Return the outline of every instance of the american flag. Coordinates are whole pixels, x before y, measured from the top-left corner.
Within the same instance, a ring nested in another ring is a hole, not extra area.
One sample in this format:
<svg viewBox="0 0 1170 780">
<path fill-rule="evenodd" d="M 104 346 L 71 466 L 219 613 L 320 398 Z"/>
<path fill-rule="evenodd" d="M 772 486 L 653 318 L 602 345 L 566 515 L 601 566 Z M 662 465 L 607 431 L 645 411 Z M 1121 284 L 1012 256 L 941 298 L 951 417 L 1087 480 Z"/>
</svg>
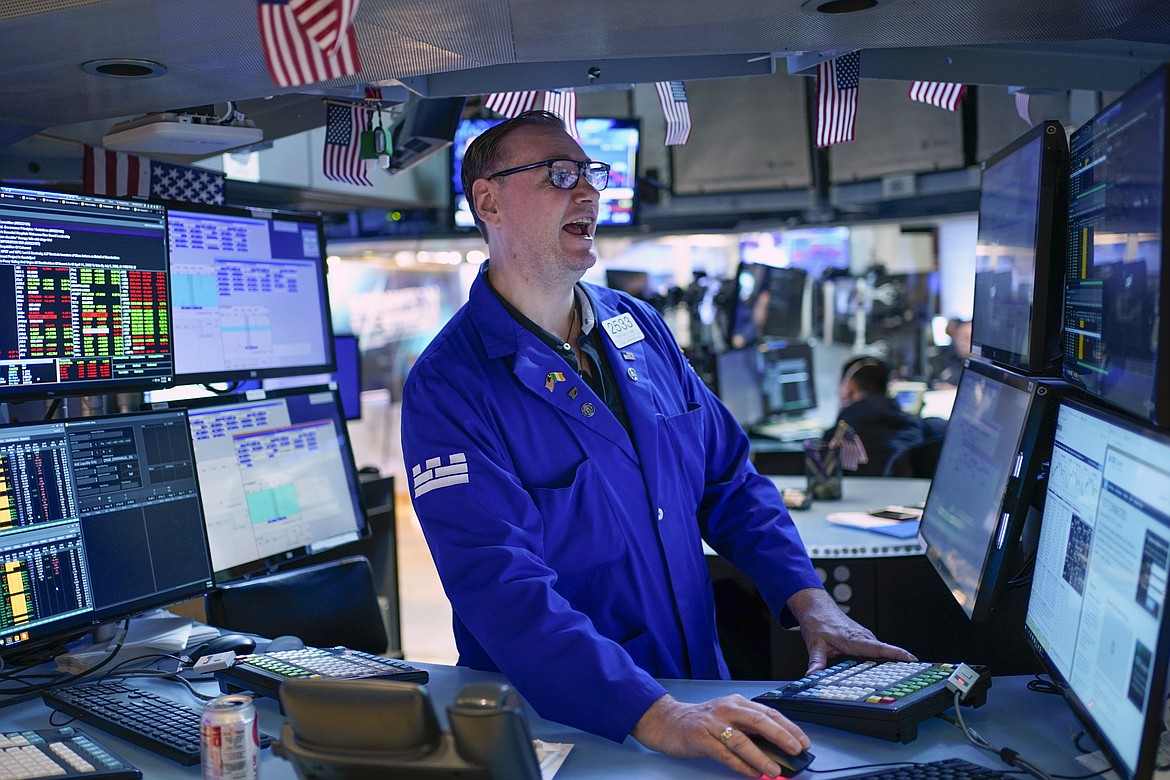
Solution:
<svg viewBox="0 0 1170 780">
<path fill-rule="evenodd" d="M 168 163 L 132 154 L 85 145 L 83 155 L 83 189 L 87 192 L 100 195 L 150 197 L 171 200 L 218 205 L 224 203 L 225 175 L 219 172 Z"/>
<path fill-rule="evenodd" d="M 858 51 L 820 63 L 817 70 L 817 113 L 815 146 L 822 147 L 853 140 L 856 116 L 860 58 Z"/>
<path fill-rule="evenodd" d="M 355 32 L 352 24 L 359 0 L 258 0 L 258 16 L 261 41 L 271 78 L 277 86 L 288 87 L 339 78 L 358 73 L 360 68 Z"/>
<path fill-rule="evenodd" d="M 951 111 L 956 110 L 965 93 L 966 88 L 964 84 L 951 83 L 914 81 L 908 94 L 911 100 L 924 103 Z"/>
<path fill-rule="evenodd" d="M 576 127 L 577 117 L 577 96 L 574 91 L 567 89 L 547 91 L 544 98 L 544 109 L 560 117 L 564 122 L 566 132 L 576 140 L 580 140 Z"/>
<path fill-rule="evenodd" d="M 350 105 L 330 103 L 327 107 L 327 117 L 324 149 L 323 172 L 326 178 L 335 181 L 360 186 L 374 186 L 368 177 L 365 161 L 360 158 L 360 133 L 366 127 L 368 112 L 364 107 L 356 104 Z"/>
<path fill-rule="evenodd" d="M 665 140 L 664 145 L 682 145 L 687 142 L 691 128 L 691 120 L 688 101 L 684 83 L 680 81 L 662 81 L 655 84 L 666 125 Z"/>
<path fill-rule="evenodd" d="M 507 118 L 512 118 L 535 108 L 538 99 L 541 94 L 537 91 L 522 91 L 518 92 L 509 92 L 493 93 L 487 96 L 484 101 L 485 107 Z"/>
<path fill-rule="evenodd" d="M 1015 104 L 1017 113 L 1020 117 L 1030 128 L 1034 125 L 1030 116 L 1030 95 L 1023 92 L 1016 92 L 1014 95 Z"/>
</svg>

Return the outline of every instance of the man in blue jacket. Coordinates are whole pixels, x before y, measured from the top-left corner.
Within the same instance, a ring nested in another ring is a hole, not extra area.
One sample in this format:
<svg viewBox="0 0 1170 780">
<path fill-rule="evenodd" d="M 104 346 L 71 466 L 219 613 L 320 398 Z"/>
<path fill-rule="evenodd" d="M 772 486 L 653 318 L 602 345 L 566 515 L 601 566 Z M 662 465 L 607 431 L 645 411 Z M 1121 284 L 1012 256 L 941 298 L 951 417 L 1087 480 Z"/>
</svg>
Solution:
<svg viewBox="0 0 1170 780">
<path fill-rule="evenodd" d="M 471 144 L 464 159 L 463 186 L 491 253 L 464 305 L 420 356 L 403 390 L 403 445 L 412 499 L 453 610 L 460 665 L 502 672 L 542 716 L 619 741 L 631 735 L 647 747 L 678 757 L 711 757 L 748 776 L 780 770 L 745 734 L 759 734 L 793 755 L 810 744 L 802 731 L 777 712 L 735 695 L 697 704 L 675 701 L 654 678 L 726 678 L 728 673 L 718 645 L 712 592 L 702 546 L 703 540 L 755 580 L 774 614 L 786 609 L 799 622 L 809 650 L 809 669 L 820 669 L 836 653 L 911 661 L 909 652 L 883 643 L 843 614 L 823 589 L 774 486 L 751 467 L 747 437 L 691 369 L 656 311 L 627 295 L 579 282 L 598 258 L 593 242 L 599 195 L 608 182 L 608 165 L 589 160 L 555 115 L 533 111 L 493 127 Z"/>
</svg>

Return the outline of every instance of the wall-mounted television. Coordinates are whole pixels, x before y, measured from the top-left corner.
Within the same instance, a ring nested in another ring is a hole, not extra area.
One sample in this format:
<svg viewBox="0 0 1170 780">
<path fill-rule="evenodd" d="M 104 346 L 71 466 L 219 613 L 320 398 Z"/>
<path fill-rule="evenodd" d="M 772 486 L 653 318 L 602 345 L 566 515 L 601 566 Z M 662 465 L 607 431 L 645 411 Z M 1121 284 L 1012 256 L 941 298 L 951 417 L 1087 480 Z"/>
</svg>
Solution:
<svg viewBox="0 0 1170 780">
<path fill-rule="evenodd" d="M 608 185 L 600 194 L 598 225 L 627 226 L 635 224 L 637 211 L 637 156 L 640 140 L 640 125 L 638 120 L 610 118 L 578 118 L 577 128 L 582 148 L 590 159 L 608 163 L 611 167 Z M 505 120 L 474 118 L 462 120 L 456 129 L 451 159 L 452 211 L 454 226 L 458 229 L 475 229 L 474 221 L 461 181 L 463 157 L 469 144 L 485 130 Z"/>
<path fill-rule="evenodd" d="M 1030 373 L 1058 373 L 1062 354 L 1061 333 L 1067 227 L 1069 153 L 1064 128 L 1058 121 L 1044 121 L 983 163 L 976 251 L 972 338 L 973 352 L 987 360 Z"/>
</svg>

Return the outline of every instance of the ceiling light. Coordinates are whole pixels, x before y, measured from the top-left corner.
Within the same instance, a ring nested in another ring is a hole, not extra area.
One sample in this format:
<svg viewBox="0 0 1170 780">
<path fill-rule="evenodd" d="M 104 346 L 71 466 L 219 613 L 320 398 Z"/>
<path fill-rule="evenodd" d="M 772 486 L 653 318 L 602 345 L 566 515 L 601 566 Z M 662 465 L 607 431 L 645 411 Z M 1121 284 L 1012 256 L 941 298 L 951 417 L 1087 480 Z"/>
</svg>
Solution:
<svg viewBox="0 0 1170 780">
<path fill-rule="evenodd" d="M 82 70 L 91 75 L 118 78 L 155 78 L 167 74 L 167 68 L 160 63 L 141 59 L 119 58 L 108 58 L 88 61 L 81 65 Z"/>
<path fill-rule="evenodd" d="M 878 6 L 887 4 L 893 0 L 806 0 L 801 5 L 801 9 L 804 13 L 832 15 L 855 13 L 870 10 Z"/>
</svg>

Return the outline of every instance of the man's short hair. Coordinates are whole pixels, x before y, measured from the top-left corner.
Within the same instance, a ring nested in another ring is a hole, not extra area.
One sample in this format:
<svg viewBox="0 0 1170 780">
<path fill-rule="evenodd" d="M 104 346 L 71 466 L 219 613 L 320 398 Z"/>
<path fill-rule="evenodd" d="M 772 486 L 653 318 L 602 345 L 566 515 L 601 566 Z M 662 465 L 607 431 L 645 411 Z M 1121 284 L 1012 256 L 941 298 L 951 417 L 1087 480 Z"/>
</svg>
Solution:
<svg viewBox="0 0 1170 780">
<path fill-rule="evenodd" d="M 871 356 L 860 356 L 847 361 L 843 367 L 841 383 L 852 380 L 860 392 L 867 396 L 886 396 L 891 372 L 888 365 L 878 358 Z"/>
<path fill-rule="evenodd" d="M 486 239 L 485 225 L 476 211 L 472 194 L 472 186 L 475 181 L 507 167 L 508 162 L 501 149 L 504 139 L 511 133 L 521 127 L 528 126 L 549 126 L 565 131 L 565 124 L 561 117 L 548 111 L 535 110 L 524 113 L 495 125 L 471 141 L 464 154 L 461 174 L 462 186 L 475 223 Z"/>
</svg>

